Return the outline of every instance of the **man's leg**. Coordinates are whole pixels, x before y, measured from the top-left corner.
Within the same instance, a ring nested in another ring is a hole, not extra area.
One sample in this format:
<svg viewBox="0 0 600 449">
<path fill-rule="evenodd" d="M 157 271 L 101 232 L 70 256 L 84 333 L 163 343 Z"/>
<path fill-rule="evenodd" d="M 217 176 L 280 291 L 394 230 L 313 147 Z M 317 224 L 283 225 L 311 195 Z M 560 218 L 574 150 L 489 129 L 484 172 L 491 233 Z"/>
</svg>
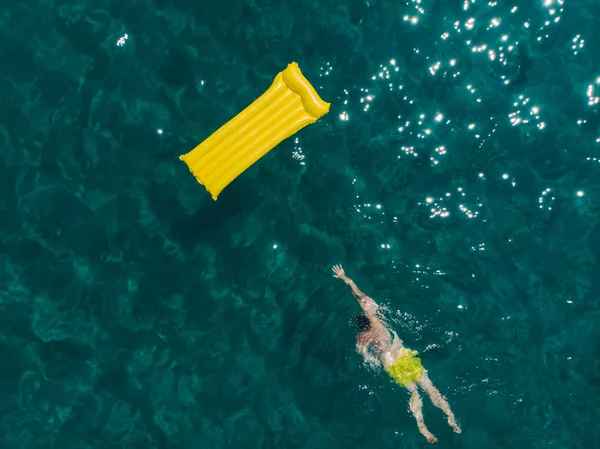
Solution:
<svg viewBox="0 0 600 449">
<path fill-rule="evenodd" d="M 448 424 L 453 428 L 455 433 L 461 433 L 461 429 L 457 424 L 453 412 L 451 411 L 449 403 L 445 399 L 440 393 L 438 389 L 434 386 L 426 373 L 425 373 L 418 383 L 421 388 L 426 391 L 434 405 L 444 411 L 448 418 Z"/>
<path fill-rule="evenodd" d="M 423 417 L 422 410 L 423 403 L 418 391 L 416 384 L 413 383 L 407 386 L 407 388 L 411 394 L 409 405 L 410 409 L 414 416 L 417 422 L 419 430 L 426 438 L 429 443 L 433 443 L 438 442 L 436 438 L 425 426 Z"/>
</svg>

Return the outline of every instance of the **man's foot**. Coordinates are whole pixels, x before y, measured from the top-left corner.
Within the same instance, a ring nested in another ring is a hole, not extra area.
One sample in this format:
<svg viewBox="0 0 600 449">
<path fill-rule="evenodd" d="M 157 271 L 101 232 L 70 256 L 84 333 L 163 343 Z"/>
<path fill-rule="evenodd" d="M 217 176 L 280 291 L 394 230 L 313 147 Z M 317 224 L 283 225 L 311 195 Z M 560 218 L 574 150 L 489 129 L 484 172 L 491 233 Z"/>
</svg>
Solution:
<svg viewBox="0 0 600 449">
<path fill-rule="evenodd" d="M 428 432 L 424 434 L 424 435 L 429 443 L 433 444 L 437 442 L 438 441 L 436 437 L 432 434 L 429 432 Z"/>
<path fill-rule="evenodd" d="M 426 438 L 428 442 L 433 444 L 437 442 L 437 438 L 422 424 L 420 424 L 419 427 L 419 432 Z"/>
<path fill-rule="evenodd" d="M 454 419 L 450 418 L 448 420 L 448 424 L 452 427 L 455 433 L 460 434 L 462 433 L 462 431 Z"/>
</svg>

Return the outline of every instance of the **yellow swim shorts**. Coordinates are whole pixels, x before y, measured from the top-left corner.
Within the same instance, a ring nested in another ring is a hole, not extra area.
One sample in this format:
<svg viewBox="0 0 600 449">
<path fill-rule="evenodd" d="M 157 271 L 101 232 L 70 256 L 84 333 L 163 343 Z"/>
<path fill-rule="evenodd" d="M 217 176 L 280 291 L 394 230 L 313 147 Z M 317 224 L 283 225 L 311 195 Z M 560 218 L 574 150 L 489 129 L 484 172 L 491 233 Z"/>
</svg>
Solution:
<svg viewBox="0 0 600 449">
<path fill-rule="evenodd" d="M 425 370 L 421 363 L 421 359 L 415 356 L 419 353 L 415 352 L 417 351 L 405 349 L 392 365 L 385 367 L 385 370 L 392 379 L 398 384 L 403 387 L 405 387 L 412 383 L 420 380 L 425 372 Z"/>
</svg>

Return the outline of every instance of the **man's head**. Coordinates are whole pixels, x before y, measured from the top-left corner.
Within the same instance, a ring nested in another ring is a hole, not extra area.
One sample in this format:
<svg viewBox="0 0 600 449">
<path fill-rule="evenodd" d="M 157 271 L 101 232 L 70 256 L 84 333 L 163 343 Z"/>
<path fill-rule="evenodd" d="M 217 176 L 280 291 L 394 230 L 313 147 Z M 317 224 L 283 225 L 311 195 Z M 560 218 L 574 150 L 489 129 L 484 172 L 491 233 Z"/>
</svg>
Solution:
<svg viewBox="0 0 600 449">
<path fill-rule="evenodd" d="M 370 320 L 365 313 L 357 313 L 354 318 L 354 322 L 357 328 L 360 332 L 363 332 L 367 331 L 371 328 L 371 324 Z"/>
</svg>

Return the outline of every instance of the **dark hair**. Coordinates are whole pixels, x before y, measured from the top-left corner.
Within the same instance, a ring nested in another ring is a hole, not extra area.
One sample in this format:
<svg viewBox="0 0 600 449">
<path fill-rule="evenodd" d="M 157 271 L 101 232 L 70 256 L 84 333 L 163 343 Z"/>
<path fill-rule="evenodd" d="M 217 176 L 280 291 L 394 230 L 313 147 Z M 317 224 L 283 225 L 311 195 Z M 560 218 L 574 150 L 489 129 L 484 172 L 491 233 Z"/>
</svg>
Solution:
<svg viewBox="0 0 600 449">
<path fill-rule="evenodd" d="M 368 331 L 371 327 L 371 323 L 370 320 L 365 313 L 357 313 L 354 318 L 354 322 L 358 330 L 362 332 Z"/>
</svg>

